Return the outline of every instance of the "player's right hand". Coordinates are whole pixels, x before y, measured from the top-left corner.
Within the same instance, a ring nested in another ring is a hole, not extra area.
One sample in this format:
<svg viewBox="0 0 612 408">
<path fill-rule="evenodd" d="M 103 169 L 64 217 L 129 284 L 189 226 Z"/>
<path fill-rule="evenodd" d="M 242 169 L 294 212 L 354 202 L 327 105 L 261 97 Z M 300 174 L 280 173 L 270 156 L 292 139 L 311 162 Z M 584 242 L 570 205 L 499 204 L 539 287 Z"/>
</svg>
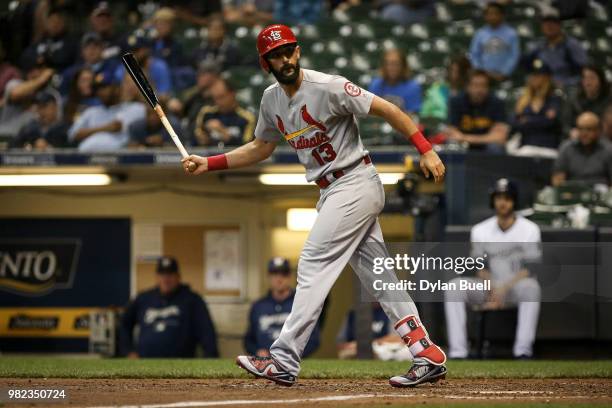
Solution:
<svg viewBox="0 0 612 408">
<path fill-rule="evenodd" d="M 433 175 L 435 182 L 440 182 L 444 179 L 445 169 L 444 165 L 437 154 L 434 150 L 430 150 L 421 156 L 420 162 L 420 166 L 426 178 L 429 178 L 430 174 Z"/>
<path fill-rule="evenodd" d="M 202 157 L 197 155 L 190 155 L 181 160 L 185 173 L 191 175 L 198 175 L 203 173 L 208 170 L 208 161 L 206 157 Z"/>
</svg>

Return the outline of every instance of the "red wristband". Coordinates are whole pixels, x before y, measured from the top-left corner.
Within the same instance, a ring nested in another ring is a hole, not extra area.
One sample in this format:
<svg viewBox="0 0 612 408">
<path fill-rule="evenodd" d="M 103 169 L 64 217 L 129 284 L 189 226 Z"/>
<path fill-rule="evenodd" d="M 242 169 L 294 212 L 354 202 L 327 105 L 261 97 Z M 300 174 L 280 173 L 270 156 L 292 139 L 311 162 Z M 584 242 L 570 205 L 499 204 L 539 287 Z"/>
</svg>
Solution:
<svg viewBox="0 0 612 408">
<path fill-rule="evenodd" d="M 225 154 L 221 154 L 219 155 L 211 156 L 207 158 L 208 164 L 208 171 L 210 171 L 223 170 L 228 168 L 228 164 L 226 155 Z"/>
<path fill-rule="evenodd" d="M 429 141 L 425 138 L 421 132 L 421 131 L 418 130 L 410 136 L 410 139 L 421 155 L 427 152 L 432 149 L 432 146 Z"/>
</svg>

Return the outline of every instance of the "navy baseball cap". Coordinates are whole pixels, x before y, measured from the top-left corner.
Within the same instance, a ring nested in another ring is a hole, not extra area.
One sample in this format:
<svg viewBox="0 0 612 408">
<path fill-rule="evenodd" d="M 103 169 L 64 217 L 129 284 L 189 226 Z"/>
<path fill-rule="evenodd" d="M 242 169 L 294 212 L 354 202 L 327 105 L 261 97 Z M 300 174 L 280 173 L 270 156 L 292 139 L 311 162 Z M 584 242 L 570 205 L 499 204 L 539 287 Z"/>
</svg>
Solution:
<svg viewBox="0 0 612 408">
<path fill-rule="evenodd" d="M 99 1 L 94 7 L 91 14 L 94 16 L 105 15 L 111 15 L 111 10 L 109 5 L 107 1 Z"/>
<path fill-rule="evenodd" d="M 44 90 L 37 93 L 34 98 L 34 103 L 41 105 L 43 105 L 51 102 L 56 103 L 58 102 L 55 95 L 54 94 L 46 90 Z"/>
<path fill-rule="evenodd" d="M 119 83 L 116 78 L 114 74 L 111 70 L 106 70 L 102 69 L 95 73 L 93 83 L 94 90 L 105 86 L 118 85 Z"/>
<path fill-rule="evenodd" d="M 81 47 L 94 43 L 95 44 L 100 44 L 104 43 L 102 38 L 98 33 L 94 32 L 87 32 L 89 33 L 84 34 L 81 40 Z"/>
<path fill-rule="evenodd" d="M 273 274 L 277 274 L 275 273 L 286 275 L 290 275 L 290 266 L 289 262 L 286 258 L 280 257 L 274 257 L 269 261 L 268 266 L 268 273 Z"/>
<path fill-rule="evenodd" d="M 516 208 L 517 204 L 519 193 L 517 184 L 513 181 L 507 178 L 501 178 L 497 180 L 489 191 L 490 199 L 490 207 L 493 208 L 494 206 L 494 197 L 500 194 L 505 194 L 509 196 L 515 204 Z"/>
<path fill-rule="evenodd" d="M 178 264 L 175 258 L 166 256 L 163 256 L 158 259 L 156 272 L 159 274 L 171 274 L 179 272 L 178 268 Z"/>
</svg>

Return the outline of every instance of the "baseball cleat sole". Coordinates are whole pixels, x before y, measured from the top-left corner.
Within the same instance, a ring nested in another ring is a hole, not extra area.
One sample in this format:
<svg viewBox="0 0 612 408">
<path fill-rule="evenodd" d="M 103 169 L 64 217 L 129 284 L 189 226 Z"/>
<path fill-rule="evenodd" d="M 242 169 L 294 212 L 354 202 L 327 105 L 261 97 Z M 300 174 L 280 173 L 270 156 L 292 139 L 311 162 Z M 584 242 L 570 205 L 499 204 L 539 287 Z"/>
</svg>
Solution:
<svg viewBox="0 0 612 408">
<path fill-rule="evenodd" d="M 443 365 L 439 366 L 435 366 L 427 373 L 421 377 L 417 379 L 410 379 L 405 376 L 396 376 L 389 379 L 389 383 L 391 386 L 399 388 L 412 387 L 425 383 L 435 383 L 446 378 L 447 368 Z"/>
</svg>

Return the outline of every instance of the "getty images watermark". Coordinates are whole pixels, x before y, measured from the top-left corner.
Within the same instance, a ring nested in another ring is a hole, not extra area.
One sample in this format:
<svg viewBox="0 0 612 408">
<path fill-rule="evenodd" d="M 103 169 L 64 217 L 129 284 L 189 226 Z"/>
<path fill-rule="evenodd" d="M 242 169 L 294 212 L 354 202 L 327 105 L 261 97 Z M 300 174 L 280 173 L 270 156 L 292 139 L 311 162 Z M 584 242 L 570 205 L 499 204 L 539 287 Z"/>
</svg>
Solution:
<svg viewBox="0 0 612 408">
<path fill-rule="evenodd" d="M 483 242 L 471 243 L 467 234 L 467 242 L 403 242 L 383 244 L 373 242 L 360 249 L 360 257 L 350 265 L 357 270 L 361 285 L 361 300 L 367 302 L 376 301 L 405 302 L 407 292 L 415 302 L 428 302 L 461 301 L 466 298 L 486 299 L 502 293 L 506 299 L 522 298 L 526 287 L 533 289 L 534 295 L 530 301 L 561 303 L 608 303 L 612 301 L 612 242 Z"/>
<path fill-rule="evenodd" d="M 469 272 L 484 270 L 487 264 L 487 254 L 475 257 L 457 257 L 427 256 L 422 252 L 419 256 L 410 256 L 406 254 L 397 254 L 393 256 L 374 258 L 372 272 L 376 275 L 381 275 L 390 269 L 399 272 L 405 271 L 412 276 L 419 272 L 436 271 L 453 272 L 459 275 Z M 430 292 L 456 290 L 464 291 L 468 290 L 491 291 L 491 279 L 483 279 L 479 282 L 472 279 L 460 279 L 447 282 L 440 279 L 433 280 L 427 279 L 420 279 L 416 280 L 402 279 L 395 282 L 389 282 L 382 279 L 374 279 L 372 286 L 375 291 L 414 291 L 418 290 Z"/>
</svg>

